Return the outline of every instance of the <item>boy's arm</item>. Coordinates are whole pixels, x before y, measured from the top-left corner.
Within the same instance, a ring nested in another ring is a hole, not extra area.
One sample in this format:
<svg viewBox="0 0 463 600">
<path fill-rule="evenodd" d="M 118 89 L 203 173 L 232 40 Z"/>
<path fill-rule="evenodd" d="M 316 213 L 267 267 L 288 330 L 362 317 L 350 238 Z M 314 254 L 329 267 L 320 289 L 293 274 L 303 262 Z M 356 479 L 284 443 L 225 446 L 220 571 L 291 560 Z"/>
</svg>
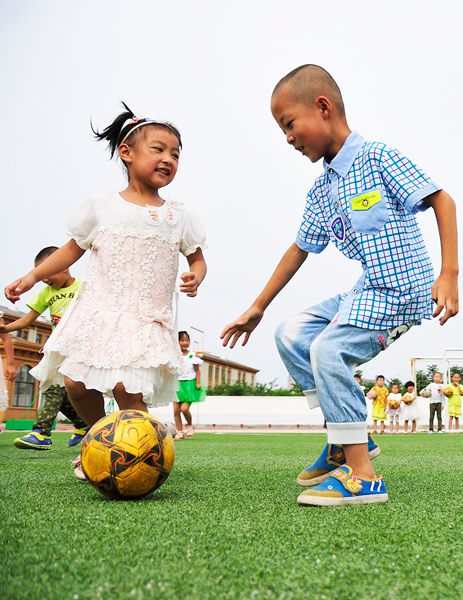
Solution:
<svg viewBox="0 0 463 600">
<path fill-rule="evenodd" d="M 70 239 L 68 242 L 47 258 L 25 276 L 15 281 L 5 288 L 5 295 L 13 304 L 19 299 L 21 294 L 30 289 L 39 281 L 66 269 L 76 262 L 85 252 L 76 242 L 74 239 Z"/>
<path fill-rule="evenodd" d="M 12 342 L 10 336 L 6 334 L 1 335 L 4 346 L 6 361 L 5 377 L 11 381 L 15 379 L 17 373 L 14 364 L 14 350 Z"/>
<path fill-rule="evenodd" d="M 8 324 L 4 324 L 3 319 L 0 319 L 0 334 L 7 333 L 25 328 L 32 324 L 39 316 L 38 312 L 34 310 L 30 310 L 28 314 Z"/>
<path fill-rule="evenodd" d="M 426 198 L 425 202 L 433 208 L 438 226 L 441 248 L 441 271 L 432 288 L 432 298 L 436 302 L 436 306 L 433 317 L 440 315 L 445 307 L 445 312 L 439 319 L 440 324 L 444 325 L 449 318 L 456 315 L 459 309 L 458 302 L 458 248 L 456 214 L 455 202 L 445 191 L 438 191 Z"/>
<path fill-rule="evenodd" d="M 252 332 L 257 326 L 261 320 L 265 310 L 271 302 L 285 286 L 299 269 L 307 258 L 308 252 L 300 249 L 294 242 L 283 256 L 277 266 L 266 285 L 249 309 L 242 314 L 239 318 L 225 327 L 220 336 L 223 341 L 223 346 L 227 346 L 231 339 L 230 348 L 233 348 L 240 337 L 244 334 L 246 335 L 242 344 L 244 346 L 247 342 Z"/>
</svg>

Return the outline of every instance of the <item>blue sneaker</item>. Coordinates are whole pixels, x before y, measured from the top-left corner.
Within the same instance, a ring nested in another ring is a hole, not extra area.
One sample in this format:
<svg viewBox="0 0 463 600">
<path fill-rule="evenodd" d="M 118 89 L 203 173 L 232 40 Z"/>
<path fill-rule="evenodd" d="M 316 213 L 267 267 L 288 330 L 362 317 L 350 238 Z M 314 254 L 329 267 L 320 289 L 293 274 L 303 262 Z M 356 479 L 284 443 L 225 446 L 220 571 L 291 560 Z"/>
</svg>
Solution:
<svg viewBox="0 0 463 600">
<path fill-rule="evenodd" d="M 328 478 L 331 472 L 335 469 L 345 464 L 346 460 L 342 446 L 333 444 L 327 444 L 322 452 L 316 461 L 299 474 L 297 478 L 297 483 L 302 486 L 305 487 L 318 485 Z M 372 459 L 379 455 L 381 451 L 369 434 L 368 437 L 368 447 L 370 459 Z"/>
<path fill-rule="evenodd" d="M 79 444 L 85 436 L 89 429 L 90 429 L 88 426 L 87 428 L 81 429 L 74 429 L 74 430 L 71 436 L 67 441 L 67 445 L 70 447 L 73 447 Z"/>
<path fill-rule="evenodd" d="M 52 441 L 50 437 L 42 435 L 39 430 L 33 430 L 32 432 L 24 436 L 16 438 L 14 441 L 14 445 L 18 448 L 23 449 L 48 450 L 52 445 Z"/>
<path fill-rule="evenodd" d="M 327 480 L 309 490 L 306 490 L 299 495 L 297 501 L 299 505 L 328 506 L 338 506 L 348 504 L 382 503 L 388 501 L 388 495 L 382 475 L 371 479 L 363 479 L 354 474 L 352 469 L 348 465 L 344 465 L 332 471 Z"/>
</svg>

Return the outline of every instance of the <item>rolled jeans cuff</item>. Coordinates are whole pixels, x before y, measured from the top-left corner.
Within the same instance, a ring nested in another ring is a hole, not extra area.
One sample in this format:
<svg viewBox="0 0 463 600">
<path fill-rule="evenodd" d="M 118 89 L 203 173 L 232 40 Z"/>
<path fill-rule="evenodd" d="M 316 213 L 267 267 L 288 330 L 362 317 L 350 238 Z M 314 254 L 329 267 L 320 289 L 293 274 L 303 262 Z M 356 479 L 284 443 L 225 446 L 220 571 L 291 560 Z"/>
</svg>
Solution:
<svg viewBox="0 0 463 600">
<path fill-rule="evenodd" d="M 319 407 L 320 405 L 316 389 L 311 389 L 309 390 L 304 390 L 303 393 L 306 398 L 309 408 L 312 409 Z"/>
<path fill-rule="evenodd" d="M 327 428 L 328 444 L 363 444 L 368 442 L 367 422 L 328 423 L 327 421 Z"/>
</svg>

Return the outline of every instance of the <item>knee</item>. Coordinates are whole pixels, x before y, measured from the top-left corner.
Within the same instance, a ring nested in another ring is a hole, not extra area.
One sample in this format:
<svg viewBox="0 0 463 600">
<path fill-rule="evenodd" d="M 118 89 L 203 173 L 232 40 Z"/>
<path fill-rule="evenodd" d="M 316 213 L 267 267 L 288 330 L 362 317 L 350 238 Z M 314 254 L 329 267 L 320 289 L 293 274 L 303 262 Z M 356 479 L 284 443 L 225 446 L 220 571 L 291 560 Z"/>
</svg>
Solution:
<svg viewBox="0 0 463 600">
<path fill-rule="evenodd" d="M 190 405 L 187 403 L 182 403 L 181 406 L 181 411 L 182 413 L 186 413 L 189 412 Z"/>
<path fill-rule="evenodd" d="M 295 318 L 290 318 L 279 325 L 275 331 L 274 337 L 277 347 L 283 347 L 288 348 L 292 346 L 296 340 L 298 336 L 300 327 L 299 328 L 299 324 Z"/>
<path fill-rule="evenodd" d="M 82 382 L 74 381 L 68 377 L 64 377 L 64 381 L 66 390 L 68 394 L 74 401 L 79 401 L 81 394 L 86 390 L 85 386 Z"/>
<path fill-rule="evenodd" d="M 327 365 L 329 368 L 330 362 L 329 356 L 330 354 L 328 344 L 324 343 L 323 336 L 321 335 L 314 339 L 310 347 L 310 358 L 313 370 L 319 368 L 324 369 Z"/>
</svg>

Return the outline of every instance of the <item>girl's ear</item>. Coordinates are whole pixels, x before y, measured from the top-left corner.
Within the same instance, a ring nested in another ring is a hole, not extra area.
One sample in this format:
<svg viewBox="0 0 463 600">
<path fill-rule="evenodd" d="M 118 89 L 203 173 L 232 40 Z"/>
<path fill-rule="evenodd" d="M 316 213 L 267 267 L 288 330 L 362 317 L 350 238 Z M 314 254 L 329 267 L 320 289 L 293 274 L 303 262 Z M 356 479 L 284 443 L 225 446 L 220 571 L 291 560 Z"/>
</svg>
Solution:
<svg viewBox="0 0 463 600">
<path fill-rule="evenodd" d="M 125 163 L 131 163 L 132 161 L 132 151 L 129 145 L 122 143 L 118 148 L 118 153 L 121 160 Z"/>
</svg>

